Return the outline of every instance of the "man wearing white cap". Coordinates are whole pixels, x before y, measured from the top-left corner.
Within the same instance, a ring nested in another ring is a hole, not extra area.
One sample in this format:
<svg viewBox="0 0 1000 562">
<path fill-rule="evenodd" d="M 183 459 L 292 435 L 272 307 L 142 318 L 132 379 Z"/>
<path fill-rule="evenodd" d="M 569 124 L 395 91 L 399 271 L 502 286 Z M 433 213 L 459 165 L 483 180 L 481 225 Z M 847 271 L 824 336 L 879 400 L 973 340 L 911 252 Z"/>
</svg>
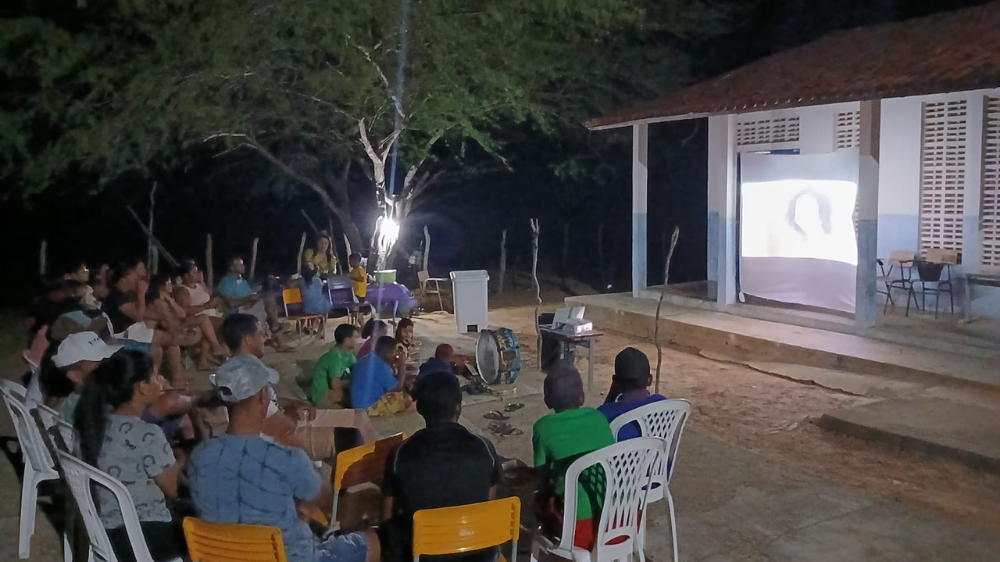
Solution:
<svg viewBox="0 0 1000 562">
<path fill-rule="evenodd" d="M 66 337 L 59 346 L 57 352 L 52 358 L 53 364 L 73 385 L 74 391 L 66 397 L 59 409 L 60 414 L 63 419 L 72 423 L 81 388 L 89 375 L 106 359 L 123 347 L 119 345 L 109 345 L 95 332 L 86 331 L 72 334 Z"/>
<path fill-rule="evenodd" d="M 332 506 L 332 489 L 320 476 L 303 450 L 278 444 L 262 437 L 262 430 L 269 411 L 275 410 L 272 386 L 279 380 L 278 373 L 250 354 L 241 354 L 227 361 L 211 379 L 230 412 L 227 434 L 204 442 L 193 450 L 188 470 L 193 500 L 199 517 L 211 522 L 276 526 L 281 530 L 288 559 L 298 562 L 355 562 L 376 561 L 381 558 L 377 539 L 373 533 L 355 533 L 317 538 L 298 514 L 301 507 L 316 506 L 328 514 Z"/>
</svg>

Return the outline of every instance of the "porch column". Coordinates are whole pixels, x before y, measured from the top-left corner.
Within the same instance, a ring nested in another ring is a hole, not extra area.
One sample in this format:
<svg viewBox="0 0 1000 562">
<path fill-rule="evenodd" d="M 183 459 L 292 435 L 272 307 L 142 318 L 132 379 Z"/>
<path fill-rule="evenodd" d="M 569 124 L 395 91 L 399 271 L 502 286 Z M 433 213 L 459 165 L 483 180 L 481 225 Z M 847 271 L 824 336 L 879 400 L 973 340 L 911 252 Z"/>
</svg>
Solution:
<svg viewBox="0 0 1000 562">
<path fill-rule="evenodd" d="M 737 235 L 736 228 L 736 162 L 735 143 L 736 117 L 732 115 L 709 117 L 708 150 L 708 208 L 709 212 L 708 229 L 708 280 L 716 283 L 716 302 L 718 310 L 724 310 L 736 300 L 736 239 Z"/>
<path fill-rule="evenodd" d="M 643 124 L 633 125 L 632 200 L 632 291 L 633 297 L 638 298 L 642 290 L 646 288 L 647 278 L 647 192 L 648 166 L 648 124 Z"/>
<path fill-rule="evenodd" d="M 881 108 L 881 100 L 861 101 L 860 108 L 860 132 L 857 192 L 858 226 L 858 238 L 857 242 L 858 258 L 856 289 L 855 333 L 862 335 L 875 325 L 878 306 L 876 298 L 876 271 L 878 219 L 880 118 Z"/>
</svg>

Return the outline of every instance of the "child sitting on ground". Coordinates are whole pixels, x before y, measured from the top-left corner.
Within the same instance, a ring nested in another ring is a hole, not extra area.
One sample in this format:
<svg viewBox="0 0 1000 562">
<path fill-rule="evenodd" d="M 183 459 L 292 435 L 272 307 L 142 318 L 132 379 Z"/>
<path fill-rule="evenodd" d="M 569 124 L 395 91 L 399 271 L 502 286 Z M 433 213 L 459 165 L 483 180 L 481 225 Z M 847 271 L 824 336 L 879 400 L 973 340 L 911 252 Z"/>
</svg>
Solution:
<svg viewBox="0 0 1000 562">
<path fill-rule="evenodd" d="M 402 412 L 410 408 L 412 400 L 403 390 L 403 377 L 394 375 L 392 367 L 396 360 L 396 339 L 384 335 L 376 341 L 374 352 L 359 360 L 352 370 L 350 389 L 352 408 L 359 410 L 366 410 L 370 417 L 386 416 Z"/>
<path fill-rule="evenodd" d="M 543 384 L 544 402 L 554 412 L 539 419 L 534 425 L 532 439 L 535 466 L 541 473 L 543 485 L 536 495 L 535 511 L 544 532 L 551 536 L 559 536 L 562 532 L 565 489 L 565 473 L 570 466 L 578 457 L 616 443 L 608 422 L 602 414 L 593 408 L 583 407 L 585 397 L 581 375 L 571 364 L 558 364 L 546 377 Z M 568 515 L 576 518 L 575 546 L 590 550 L 594 543 L 604 497 L 605 477 L 601 466 L 594 466 L 581 473 L 576 514 Z"/>
<path fill-rule="evenodd" d="M 383 320 L 377 320 L 373 318 L 368 320 L 362 329 L 361 336 L 365 341 L 357 355 L 359 360 L 373 352 L 375 344 L 381 337 L 388 335 L 388 326 Z"/>
<path fill-rule="evenodd" d="M 313 380 L 310 395 L 311 403 L 320 408 L 330 408 L 340 406 L 344 398 L 344 377 L 346 372 L 357 363 L 354 350 L 357 342 L 358 329 L 350 324 L 341 324 L 334 331 L 335 345 L 318 360 L 313 372 Z"/>
<path fill-rule="evenodd" d="M 454 350 L 452 346 L 448 344 L 440 344 L 435 351 L 435 356 L 429 359 L 420 365 L 417 376 L 418 380 L 427 374 L 441 372 L 452 374 L 454 371 L 454 366 L 452 362 L 454 355 Z"/>
</svg>

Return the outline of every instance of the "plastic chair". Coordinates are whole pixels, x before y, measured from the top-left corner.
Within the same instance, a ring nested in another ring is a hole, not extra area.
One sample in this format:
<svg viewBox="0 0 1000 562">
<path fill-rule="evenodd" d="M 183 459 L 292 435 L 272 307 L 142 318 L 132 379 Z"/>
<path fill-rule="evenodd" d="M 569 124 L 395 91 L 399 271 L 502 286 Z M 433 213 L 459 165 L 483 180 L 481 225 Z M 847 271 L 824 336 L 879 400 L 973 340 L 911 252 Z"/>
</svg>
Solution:
<svg viewBox="0 0 1000 562">
<path fill-rule="evenodd" d="M 413 515 L 413 556 L 415 562 L 423 555 L 433 556 L 465 553 L 499 546 L 507 542 L 512 542 L 512 553 L 511 562 L 517 562 L 517 544 L 520 528 L 520 499 L 515 497 L 468 505 L 418 511 Z"/>
<path fill-rule="evenodd" d="M 565 479 L 564 513 L 569 515 L 564 518 L 561 540 L 550 538 L 538 531 L 532 540 L 531 561 L 537 562 L 541 552 L 575 562 L 598 562 L 630 559 L 633 553 L 637 553 L 640 561 L 645 562 L 644 552 L 636 547 L 644 542 L 644 526 L 640 524 L 641 513 L 645 506 L 653 466 L 664 452 L 664 444 L 660 438 L 640 437 L 611 445 L 578 458 L 568 468 Z M 582 472 L 592 466 L 602 466 L 607 482 L 593 551 L 587 551 L 575 546 L 575 540 L 578 485 Z"/>
<path fill-rule="evenodd" d="M 16 394 L 25 390 L 23 386 L 7 381 L 0 388 L 5 404 L 13 422 L 24 462 L 20 512 L 18 554 L 21 559 L 30 557 L 30 542 L 34 533 L 39 485 L 44 481 L 58 480 L 60 476 L 52 456 L 39 430 L 37 423 L 33 420 L 28 407 L 22 400 L 23 395 Z"/>
<path fill-rule="evenodd" d="M 300 289 L 297 287 L 282 289 L 282 299 L 286 317 L 294 321 L 297 332 L 301 335 L 303 326 L 308 327 L 314 321 L 319 322 L 319 328 L 318 333 L 321 339 L 325 339 L 326 314 L 301 314 L 293 316 L 289 313 L 289 305 L 302 305 L 303 303 Z"/>
<path fill-rule="evenodd" d="M 443 304 L 442 293 L 440 287 L 440 282 L 446 282 L 449 280 L 442 278 L 431 278 L 427 270 L 418 272 L 418 277 L 421 293 L 421 299 L 428 295 L 437 295 L 439 302 L 439 307 L 442 312 L 444 309 Z M 434 289 L 430 290 L 428 286 L 434 284 Z"/>
<path fill-rule="evenodd" d="M 58 454 L 60 465 L 81 513 L 90 542 L 91 560 L 97 559 L 107 562 L 118 562 L 108 535 L 99 517 L 93 494 L 95 484 L 111 491 L 119 504 L 127 534 L 137 562 L 153 562 L 144 537 L 133 501 L 127 489 L 120 481 L 67 453 L 60 451 Z"/>
<path fill-rule="evenodd" d="M 660 457 L 660 461 L 653 466 L 650 487 L 646 501 L 650 503 L 666 498 L 668 503 L 670 523 L 672 533 L 673 561 L 678 560 L 678 553 L 675 512 L 672 497 L 669 490 L 669 483 L 676 464 L 676 460 L 683 429 L 690 414 L 691 404 L 682 398 L 651 403 L 621 415 L 611 422 L 612 433 L 617 436 L 621 429 L 631 423 L 635 423 L 639 426 L 642 437 L 653 437 L 663 440 L 666 447 L 666 454 Z M 645 548 L 644 540 L 645 534 L 644 529 L 640 535 L 641 541 L 637 544 L 639 551 Z"/>
<path fill-rule="evenodd" d="M 287 562 L 285 548 L 280 530 L 276 527 L 252 525 L 211 523 L 189 516 L 183 520 L 183 529 L 192 562 Z"/>
<path fill-rule="evenodd" d="M 57 451 L 72 452 L 72 446 L 74 442 L 74 428 L 70 423 L 63 419 L 59 412 L 40 403 L 31 412 L 41 432 L 42 437 L 55 460 Z"/>
<path fill-rule="evenodd" d="M 358 485 L 370 483 L 380 488 L 384 475 L 386 461 L 390 453 L 406 439 L 406 435 L 401 433 L 380 440 L 373 443 L 366 444 L 338 453 L 335 464 L 335 468 L 331 476 L 334 497 L 331 518 L 331 528 L 339 529 L 338 509 L 341 492 Z"/>
</svg>

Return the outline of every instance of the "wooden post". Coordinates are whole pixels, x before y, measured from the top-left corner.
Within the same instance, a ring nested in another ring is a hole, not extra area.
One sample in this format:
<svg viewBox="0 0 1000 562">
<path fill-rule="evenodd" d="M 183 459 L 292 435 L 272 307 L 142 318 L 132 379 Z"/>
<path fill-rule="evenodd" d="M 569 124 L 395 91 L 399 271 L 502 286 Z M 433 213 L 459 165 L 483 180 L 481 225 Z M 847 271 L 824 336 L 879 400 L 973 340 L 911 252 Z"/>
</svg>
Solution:
<svg viewBox="0 0 1000 562">
<path fill-rule="evenodd" d="M 214 287 L 214 277 L 213 254 L 213 243 L 211 234 L 207 234 L 206 245 L 206 259 L 205 263 L 206 279 L 206 285 L 209 291 L 212 291 Z"/>
<path fill-rule="evenodd" d="M 655 380 L 655 392 L 658 394 L 660 390 L 660 377 L 662 361 L 662 346 L 659 339 L 659 323 L 662 304 L 667 288 L 670 264 L 679 236 L 679 227 L 675 227 L 670 242 L 669 250 L 667 254 L 664 270 L 664 280 L 661 289 L 656 310 L 654 329 L 654 341 L 657 351 L 657 360 Z"/>
<path fill-rule="evenodd" d="M 500 265 L 498 287 L 498 294 L 502 294 L 503 292 L 506 269 L 506 260 L 507 262 L 506 248 L 507 230 L 503 229 L 501 238 L 500 261 Z"/>
<path fill-rule="evenodd" d="M 300 242 L 300 246 L 298 254 L 297 265 L 297 273 L 301 275 L 302 268 L 303 262 L 303 258 L 307 236 L 306 232 L 303 232 L 301 238 Z"/>
<path fill-rule="evenodd" d="M 249 280 L 252 282 L 255 276 L 255 272 L 256 268 L 257 260 L 259 237 L 254 237 L 252 244 L 252 249 L 250 266 L 249 273 Z"/>
<path fill-rule="evenodd" d="M 349 261 L 350 256 L 353 252 L 349 239 L 346 234 L 344 232 L 343 236 L 348 259 Z"/>
<path fill-rule="evenodd" d="M 529 220 L 532 232 L 532 277 L 536 293 L 536 306 L 534 310 L 534 322 L 536 329 L 536 346 L 540 370 L 542 366 L 542 342 L 541 333 L 538 324 L 539 309 L 542 302 L 540 295 L 540 287 L 537 276 L 537 264 L 539 248 L 539 244 L 540 226 L 537 218 Z"/>
<path fill-rule="evenodd" d="M 318 235 L 319 233 L 318 229 L 311 219 L 306 213 L 304 209 L 300 209 L 301 213 L 306 220 L 312 230 L 314 234 Z"/>
<path fill-rule="evenodd" d="M 148 229 L 150 236 L 147 245 L 147 263 L 151 274 L 155 276 L 158 272 L 158 263 L 159 259 L 157 246 L 153 243 L 154 223 L 155 199 L 155 193 L 159 184 L 154 180 L 149 196 L 150 202 L 148 225 Z"/>
<path fill-rule="evenodd" d="M 430 249 L 431 239 L 427 225 L 424 225 L 423 230 L 425 241 L 425 246 L 422 257 L 422 271 L 428 271 L 429 261 L 429 253 Z"/>
<path fill-rule="evenodd" d="M 42 239 L 39 254 L 39 277 L 44 280 L 47 270 L 47 241 Z"/>
</svg>

